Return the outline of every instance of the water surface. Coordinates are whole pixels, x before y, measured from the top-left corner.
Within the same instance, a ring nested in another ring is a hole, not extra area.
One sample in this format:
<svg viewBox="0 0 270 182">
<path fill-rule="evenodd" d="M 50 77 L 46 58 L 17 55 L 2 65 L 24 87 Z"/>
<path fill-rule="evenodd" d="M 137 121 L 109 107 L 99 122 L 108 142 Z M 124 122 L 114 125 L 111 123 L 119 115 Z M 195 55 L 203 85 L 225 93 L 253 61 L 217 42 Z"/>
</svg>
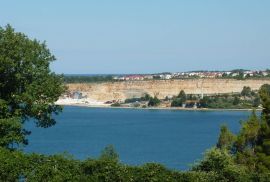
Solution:
<svg viewBox="0 0 270 182">
<path fill-rule="evenodd" d="M 148 162 L 156 162 L 161 163 L 170 168 L 181 169 L 187 169 L 196 160 L 200 159 L 205 150 L 215 145 L 218 137 L 219 129 L 222 124 L 226 123 L 231 130 L 236 133 L 240 126 L 239 121 L 247 118 L 250 113 L 246 111 L 190 111 L 168 110 L 148 110 L 126 109 L 94 108 L 78 107 L 66 106 L 62 114 L 56 117 L 57 121 L 56 125 L 50 128 L 45 129 L 41 128 L 36 128 L 32 122 L 27 123 L 25 126 L 33 132 L 29 137 L 29 145 L 24 149 L 28 152 L 37 152 L 45 154 L 53 154 L 61 152 L 67 152 L 79 159 L 84 159 L 88 157 L 97 157 L 106 145 L 113 144 L 120 156 L 120 161 L 127 164 L 136 165 Z"/>
</svg>

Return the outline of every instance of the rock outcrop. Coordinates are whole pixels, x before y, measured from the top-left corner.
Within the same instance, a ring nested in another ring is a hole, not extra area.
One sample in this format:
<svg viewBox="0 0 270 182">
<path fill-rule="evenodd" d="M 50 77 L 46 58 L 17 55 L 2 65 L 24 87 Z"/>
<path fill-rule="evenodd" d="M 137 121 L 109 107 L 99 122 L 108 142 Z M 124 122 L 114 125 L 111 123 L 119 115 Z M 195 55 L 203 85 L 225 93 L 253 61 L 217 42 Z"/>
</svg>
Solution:
<svg viewBox="0 0 270 182">
<path fill-rule="evenodd" d="M 230 93 L 241 92 L 244 86 L 249 86 L 253 90 L 257 90 L 264 84 L 270 84 L 270 80 L 262 80 L 258 79 L 256 80 L 252 79 L 248 80 L 221 79 L 188 79 L 186 80 L 162 80 L 140 81 L 129 81 L 117 82 L 95 83 L 87 83 L 69 84 L 67 85 L 70 91 L 79 91 L 88 96 L 88 98 L 99 101 L 118 100 L 124 100 L 127 98 L 140 97 L 144 94 L 147 93 L 153 96 L 155 95 L 159 98 L 164 98 L 167 96 L 171 96 L 176 95 L 182 90 L 189 94 L 205 94 L 203 95 L 226 93 Z"/>
</svg>

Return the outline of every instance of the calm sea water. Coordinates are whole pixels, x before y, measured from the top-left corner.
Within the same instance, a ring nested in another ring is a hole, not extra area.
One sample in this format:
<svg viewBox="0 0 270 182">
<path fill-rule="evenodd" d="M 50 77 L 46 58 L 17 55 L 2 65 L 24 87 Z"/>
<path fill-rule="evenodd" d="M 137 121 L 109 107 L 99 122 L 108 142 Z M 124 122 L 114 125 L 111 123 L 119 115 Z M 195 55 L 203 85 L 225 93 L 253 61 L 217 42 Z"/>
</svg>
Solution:
<svg viewBox="0 0 270 182">
<path fill-rule="evenodd" d="M 246 111 L 187 111 L 165 110 L 147 110 L 125 109 L 95 108 L 73 107 L 69 106 L 64 108 L 63 113 L 55 118 L 59 121 L 55 126 L 46 129 L 42 128 L 36 128 L 32 122 L 26 123 L 26 128 L 30 129 L 32 133 L 29 137 L 29 145 L 24 149 L 28 152 L 37 152 L 45 154 L 51 154 L 67 152 L 79 159 L 84 159 L 88 157 L 98 157 L 102 149 L 107 145 L 112 144 L 120 155 L 120 161 L 127 164 L 136 165 L 148 162 L 158 162 L 170 168 L 179 169 L 188 169 L 191 164 L 202 157 L 203 152 L 207 149 L 215 145 L 219 133 L 219 129 L 222 124 L 226 123 L 231 130 L 236 133 L 240 127 L 239 121 L 246 119 L 250 113 Z"/>
</svg>

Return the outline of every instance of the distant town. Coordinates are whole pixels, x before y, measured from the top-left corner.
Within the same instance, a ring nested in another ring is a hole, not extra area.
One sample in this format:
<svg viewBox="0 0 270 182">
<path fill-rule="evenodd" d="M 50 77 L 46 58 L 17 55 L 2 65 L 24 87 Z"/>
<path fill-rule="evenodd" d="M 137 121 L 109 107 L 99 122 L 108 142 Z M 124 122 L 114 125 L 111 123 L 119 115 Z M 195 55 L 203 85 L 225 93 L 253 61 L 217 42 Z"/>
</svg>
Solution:
<svg viewBox="0 0 270 182">
<path fill-rule="evenodd" d="M 257 78 L 270 77 L 270 71 L 269 69 L 265 70 L 247 70 L 237 69 L 239 70 L 225 71 L 198 71 L 178 72 L 171 73 L 169 72 L 153 74 L 139 74 L 121 75 L 117 75 L 112 77 L 113 80 L 123 81 L 148 80 L 152 80 L 159 79 L 164 80 L 177 79 L 198 78 L 233 78 L 238 79 L 253 78 Z"/>
<path fill-rule="evenodd" d="M 65 81 L 69 86 L 69 90 L 59 99 L 58 104 L 65 105 L 79 104 L 83 105 L 92 106 L 133 107 L 140 108 L 154 107 L 165 108 L 175 107 L 188 108 L 210 108 L 215 109 L 219 108 L 234 109 L 247 109 L 258 108 L 260 105 L 258 91 L 261 84 L 270 82 L 270 70 L 248 70 L 238 69 L 229 71 L 199 71 L 177 72 L 172 73 L 168 72 L 152 74 L 102 75 L 65 75 Z M 203 78 L 208 80 L 208 85 L 206 89 L 203 88 Z M 213 91 L 208 90 L 212 82 L 216 82 L 211 87 L 219 87 L 219 89 L 212 88 Z M 80 83 L 94 83 L 92 86 L 80 85 Z M 175 80 L 168 84 L 160 80 Z M 224 82 L 226 82 L 226 87 L 231 89 L 224 92 L 225 87 Z M 227 83 L 227 79 L 231 79 L 231 83 Z M 123 84 L 120 82 L 128 82 L 131 84 Z M 165 84 L 163 88 L 157 84 Z M 138 81 L 145 81 L 144 84 L 139 83 Z M 156 80 L 155 83 L 151 83 L 151 80 Z M 182 80 L 186 82 L 186 86 L 180 86 L 185 84 Z M 234 85 L 235 81 L 239 84 Z M 146 86 L 150 83 L 151 87 Z M 195 92 L 196 88 L 200 90 Z M 133 83 L 133 87 L 129 87 Z M 193 91 L 189 90 L 193 87 Z M 101 83 L 101 85 L 95 83 Z"/>
<path fill-rule="evenodd" d="M 80 83 L 103 82 L 107 82 L 130 81 L 137 81 L 158 80 L 164 80 L 187 79 L 198 79 L 202 78 L 215 79 L 236 79 L 240 80 L 245 79 L 266 79 L 270 78 L 270 69 L 262 70 L 250 70 L 237 69 L 229 71 L 198 71 L 176 72 L 168 72 L 149 74 L 70 74 L 64 75 L 64 79 L 65 83 Z"/>
</svg>

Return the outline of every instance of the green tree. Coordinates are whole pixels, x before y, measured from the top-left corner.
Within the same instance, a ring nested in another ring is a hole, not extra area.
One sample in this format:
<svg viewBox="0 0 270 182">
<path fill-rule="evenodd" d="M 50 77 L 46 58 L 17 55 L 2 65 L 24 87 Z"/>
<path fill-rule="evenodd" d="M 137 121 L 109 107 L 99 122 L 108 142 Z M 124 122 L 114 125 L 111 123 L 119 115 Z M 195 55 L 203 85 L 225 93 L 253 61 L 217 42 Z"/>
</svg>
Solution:
<svg viewBox="0 0 270 182">
<path fill-rule="evenodd" d="M 155 96 L 154 99 L 152 96 L 150 99 L 148 103 L 148 106 L 155 106 L 159 105 L 161 101 Z"/>
<path fill-rule="evenodd" d="M 270 126 L 270 85 L 266 84 L 264 85 L 260 88 L 259 93 L 262 103 L 263 108 L 262 112 L 262 116 L 269 126 Z"/>
<path fill-rule="evenodd" d="M 177 97 L 181 99 L 183 101 L 181 102 L 185 102 L 187 98 L 187 97 L 185 93 L 183 90 L 181 90 Z"/>
<path fill-rule="evenodd" d="M 143 97 L 141 97 L 141 100 L 144 101 L 148 101 L 152 98 L 151 97 L 148 93 L 145 93 Z"/>
<path fill-rule="evenodd" d="M 240 98 L 238 96 L 234 96 L 233 103 L 233 105 L 237 105 L 240 104 Z"/>
<path fill-rule="evenodd" d="M 251 115 L 247 121 L 241 123 L 241 129 L 233 145 L 230 150 L 234 155 L 236 163 L 246 166 L 249 170 L 259 174 L 270 173 L 270 85 L 264 85 L 260 88 L 259 93 L 262 103 L 263 111 L 262 109 L 261 119 L 258 118 L 254 110 Z M 220 138 L 226 138 L 221 135 Z"/>
<path fill-rule="evenodd" d="M 241 92 L 241 96 L 248 97 L 250 97 L 252 92 L 251 88 L 247 86 L 244 86 Z"/>
<path fill-rule="evenodd" d="M 223 149 L 214 148 L 212 149 L 207 151 L 205 154 L 204 158 L 198 164 L 194 166 L 192 170 L 197 171 L 209 172 L 213 172 L 217 174 L 218 178 L 216 181 L 234 181 L 245 182 L 252 181 L 250 173 L 248 173 L 248 169 L 245 166 L 241 165 L 237 165 L 234 161 L 233 157 L 227 150 Z"/>
<path fill-rule="evenodd" d="M 63 83 L 62 77 L 57 75 L 50 70 L 49 66 L 51 62 L 55 60 L 55 58 L 50 52 L 45 43 L 40 43 L 39 41 L 30 39 L 24 34 L 15 32 L 13 28 L 9 24 L 4 28 L 0 28 L 0 118 L 3 119 L 18 118 L 22 124 L 31 117 L 36 123 L 38 127 L 48 127 L 54 125 L 56 121 L 53 119 L 52 114 L 57 114 L 61 111 L 61 107 L 54 104 L 54 103 L 65 90 Z M 14 133 L 19 134 L 23 137 L 29 133 L 22 130 L 18 133 L 18 126 L 10 128 L 11 124 L 1 125 L 6 126 L 10 129 L 15 129 Z M 1 136 L 0 140 L 2 140 L 4 136 Z M 24 143 L 27 143 L 24 137 Z M 15 140 L 17 142 L 22 140 Z"/>
<path fill-rule="evenodd" d="M 258 138 L 257 147 L 256 149 L 257 155 L 259 159 L 259 164 L 262 164 L 258 166 L 261 171 L 270 171 L 270 85 L 266 84 L 260 88 L 259 93 L 261 99 L 261 103 L 263 108 L 262 113 L 262 121 L 260 131 L 260 135 Z"/>
<path fill-rule="evenodd" d="M 15 144 L 19 144 L 25 142 L 25 140 L 24 135 L 28 133 L 26 131 L 22 129 L 22 124 L 18 118 L 8 118 L 6 119 L 0 119 L 0 147 L 13 148 L 14 148 L 13 145 Z"/>
<path fill-rule="evenodd" d="M 109 145 L 105 147 L 101 153 L 100 158 L 100 159 L 105 160 L 112 160 L 117 161 L 119 160 L 119 156 L 115 150 L 113 146 L 114 145 Z"/>
<path fill-rule="evenodd" d="M 202 100 L 201 98 L 199 102 L 200 106 L 200 107 L 207 108 L 209 106 L 209 102 L 211 101 L 210 97 L 206 96 L 202 98 Z"/>
<path fill-rule="evenodd" d="M 186 102 L 187 98 L 187 96 L 183 90 L 181 90 L 176 98 L 175 96 L 171 103 L 171 107 L 182 107 L 182 105 Z"/>
<path fill-rule="evenodd" d="M 260 104 L 260 98 L 259 97 L 255 97 L 252 104 L 253 107 L 258 107 Z"/>
<path fill-rule="evenodd" d="M 217 148 L 224 149 L 224 148 L 226 149 L 230 149 L 232 147 L 233 143 L 235 140 L 235 135 L 232 133 L 230 131 L 227 127 L 228 126 L 222 125 L 224 126 L 221 126 L 219 138 L 217 144 Z"/>
<path fill-rule="evenodd" d="M 182 107 L 182 106 L 184 102 L 179 98 L 177 98 L 173 99 L 173 101 L 171 103 L 171 107 Z"/>
<path fill-rule="evenodd" d="M 242 122 L 240 131 L 234 144 L 234 146 L 233 150 L 236 155 L 236 159 L 237 163 L 247 166 L 250 170 L 255 171 L 256 171 L 257 165 L 258 160 L 257 159 L 255 148 L 258 140 L 260 128 L 260 121 L 256 114 L 254 110 L 251 115 L 246 122 Z"/>
</svg>

